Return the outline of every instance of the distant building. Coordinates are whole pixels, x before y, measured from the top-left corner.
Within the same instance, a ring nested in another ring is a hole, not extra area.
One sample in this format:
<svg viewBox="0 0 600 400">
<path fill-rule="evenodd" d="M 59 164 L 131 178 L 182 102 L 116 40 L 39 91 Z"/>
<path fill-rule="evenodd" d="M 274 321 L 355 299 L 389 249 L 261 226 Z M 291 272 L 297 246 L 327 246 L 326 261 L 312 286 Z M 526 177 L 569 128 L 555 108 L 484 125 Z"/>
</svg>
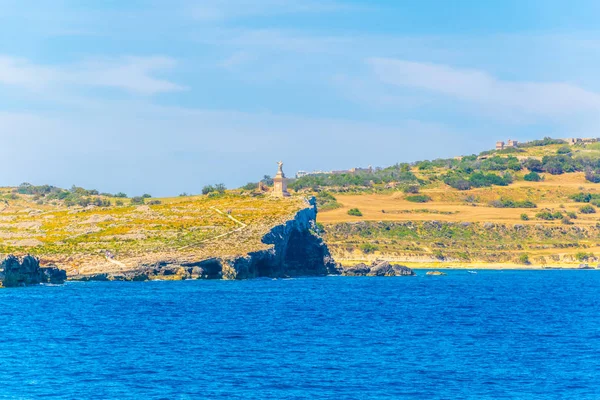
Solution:
<svg viewBox="0 0 600 400">
<path fill-rule="evenodd" d="M 599 141 L 600 141 L 600 139 L 598 138 L 566 138 L 568 139 L 563 139 L 570 145 L 572 145 L 584 143 L 595 143 Z"/>
<path fill-rule="evenodd" d="M 519 142 L 516 140 L 509 139 L 506 143 L 504 141 L 500 141 L 496 142 L 496 150 L 503 150 L 507 148 L 514 148 L 518 147 Z"/>
</svg>

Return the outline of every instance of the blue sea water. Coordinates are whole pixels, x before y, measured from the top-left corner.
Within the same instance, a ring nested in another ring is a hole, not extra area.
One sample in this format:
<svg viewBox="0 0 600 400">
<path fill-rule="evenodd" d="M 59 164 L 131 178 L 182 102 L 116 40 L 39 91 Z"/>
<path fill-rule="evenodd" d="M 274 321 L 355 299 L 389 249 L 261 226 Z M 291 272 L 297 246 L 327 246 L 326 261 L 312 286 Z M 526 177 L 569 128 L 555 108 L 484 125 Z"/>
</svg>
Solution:
<svg viewBox="0 0 600 400">
<path fill-rule="evenodd" d="M 392 398 L 445 399 L 600 399 L 600 271 L 481 271 L 475 276 L 463 271 L 449 271 L 447 276 L 425 276 L 422 270 L 417 277 L 382 278 L 334 277 L 283 280 L 81 283 L 0 290 L 0 399 L 24 398 L 93 399 L 115 398 L 160 399 L 387 399 Z"/>
</svg>

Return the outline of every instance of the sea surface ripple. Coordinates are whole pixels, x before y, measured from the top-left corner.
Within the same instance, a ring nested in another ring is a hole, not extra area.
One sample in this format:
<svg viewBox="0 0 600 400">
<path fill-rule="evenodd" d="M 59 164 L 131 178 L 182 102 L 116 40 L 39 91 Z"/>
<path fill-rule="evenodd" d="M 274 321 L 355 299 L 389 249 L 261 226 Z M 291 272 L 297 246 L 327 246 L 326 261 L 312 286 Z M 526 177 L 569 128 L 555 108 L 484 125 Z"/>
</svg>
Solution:
<svg viewBox="0 0 600 400">
<path fill-rule="evenodd" d="M 600 399 L 600 271 L 480 271 L 476 276 L 463 271 L 449 271 L 447 276 L 425 276 L 422 270 L 417 277 L 389 278 L 334 277 L 281 280 L 152 282 L 96 282 L 0 290 L 0 399 L 103 399 L 107 398 L 172 399 L 395 399 Z"/>
</svg>

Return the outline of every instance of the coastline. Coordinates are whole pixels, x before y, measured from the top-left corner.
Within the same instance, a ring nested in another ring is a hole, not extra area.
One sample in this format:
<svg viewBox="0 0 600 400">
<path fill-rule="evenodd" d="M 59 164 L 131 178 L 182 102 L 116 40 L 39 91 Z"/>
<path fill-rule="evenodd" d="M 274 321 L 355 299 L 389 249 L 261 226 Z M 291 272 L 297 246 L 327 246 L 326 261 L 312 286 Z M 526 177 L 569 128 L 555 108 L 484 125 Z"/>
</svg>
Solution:
<svg viewBox="0 0 600 400">
<path fill-rule="evenodd" d="M 512 263 L 485 263 L 473 262 L 469 263 L 455 262 L 397 262 L 403 265 L 414 270 L 540 270 L 600 270 L 600 268 L 588 263 L 589 268 L 581 268 L 579 263 L 567 264 L 549 264 L 544 266 L 531 264 L 531 265 Z M 366 263 L 370 261 L 366 260 L 341 260 L 337 259 L 335 260 L 345 267 L 349 267 L 361 263 Z"/>
</svg>

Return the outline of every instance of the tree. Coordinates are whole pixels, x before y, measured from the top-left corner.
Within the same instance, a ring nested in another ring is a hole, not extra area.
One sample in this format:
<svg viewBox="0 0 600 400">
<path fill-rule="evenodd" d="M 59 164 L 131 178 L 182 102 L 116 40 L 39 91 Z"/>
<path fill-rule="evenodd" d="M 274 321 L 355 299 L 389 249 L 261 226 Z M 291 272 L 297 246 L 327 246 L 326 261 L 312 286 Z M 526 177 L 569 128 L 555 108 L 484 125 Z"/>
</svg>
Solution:
<svg viewBox="0 0 600 400">
<path fill-rule="evenodd" d="M 216 184 L 214 188 L 216 192 L 220 193 L 218 194 L 223 194 L 226 190 L 226 186 L 222 183 L 218 183 L 220 184 Z"/>
<path fill-rule="evenodd" d="M 211 185 L 205 185 L 202 190 L 202 194 L 205 195 L 206 195 L 215 191 L 215 188 Z"/>
</svg>

